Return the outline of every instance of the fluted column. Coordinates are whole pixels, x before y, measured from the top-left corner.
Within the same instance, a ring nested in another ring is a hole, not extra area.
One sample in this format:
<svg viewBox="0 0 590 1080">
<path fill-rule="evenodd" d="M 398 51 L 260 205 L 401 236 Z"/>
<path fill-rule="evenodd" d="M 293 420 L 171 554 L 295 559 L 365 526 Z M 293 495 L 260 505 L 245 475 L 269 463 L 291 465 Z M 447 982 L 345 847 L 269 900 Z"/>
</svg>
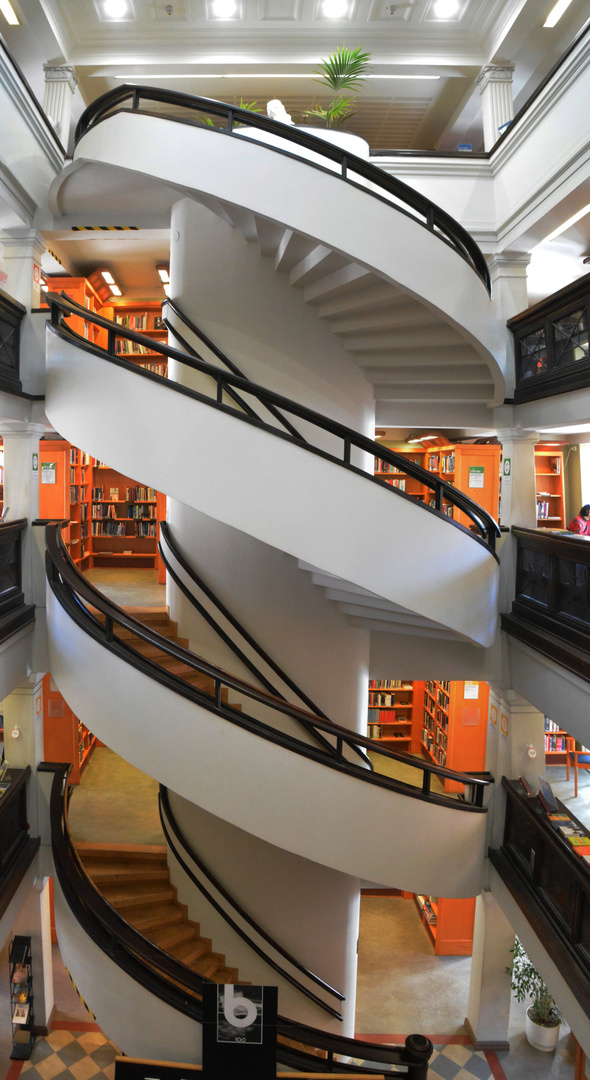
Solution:
<svg viewBox="0 0 590 1080">
<path fill-rule="evenodd" d="M 514 65 L 508 63 L 501 65 L 485 65 L 476 81 L 482 98 L 484 138 L 484 150 L 489 150 L 494 146 L 501 133 L 501 128 L 513 119 L 514 114 L 512 94 L 512 76 L 514 69 Z"/>
<path fill-rule="evenodd" d="M 44 109 L 64 147 L 67 149 L 69 134 L 72 98 L 78 83 L 74 68 L 69 65 L 60 65 L 44 64 L 45 80 Z"/>
</svg>

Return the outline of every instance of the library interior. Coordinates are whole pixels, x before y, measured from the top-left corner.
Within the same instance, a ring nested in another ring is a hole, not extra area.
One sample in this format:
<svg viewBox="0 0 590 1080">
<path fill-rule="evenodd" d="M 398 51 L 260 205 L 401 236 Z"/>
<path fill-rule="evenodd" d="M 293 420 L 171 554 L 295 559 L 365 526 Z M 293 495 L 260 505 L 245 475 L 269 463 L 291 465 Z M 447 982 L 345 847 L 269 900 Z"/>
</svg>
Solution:
<svg viewBox="0 0 590 1080">
<path fill-rule="evenodd" d="M 402 1076 L 414 1080 L 585 1080 L 590 1076 L 590 152 L 590 22 L 585 0 L 173 0 L 0 0 L 0 1080 L 138 1080 L 202 1074 Z"/>
</svg>

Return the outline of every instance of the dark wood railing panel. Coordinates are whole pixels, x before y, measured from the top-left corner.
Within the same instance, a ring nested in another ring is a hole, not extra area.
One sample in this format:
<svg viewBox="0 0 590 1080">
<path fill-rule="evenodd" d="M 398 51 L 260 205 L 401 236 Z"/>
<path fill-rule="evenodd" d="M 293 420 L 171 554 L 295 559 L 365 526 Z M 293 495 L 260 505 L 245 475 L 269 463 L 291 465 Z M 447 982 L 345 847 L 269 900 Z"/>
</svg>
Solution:
<svg viewBox="0 0 590 1080">
<path fill-rule="evenodd" d="M 4 881 L 20 851 L 25 845 L 29 838 L 27 807 L 27 783 L 31 773 L 30 765 L 25 769 L 9 769 L 3 781 L 9 781 L 10 785 L 0 800 L 0 882 Z"/>
<path fill-rule="evenodd" d="M 590 386 L 590 353 L 588 333 L 590 325 L 590 275 L 587 275 L 508 321 L 508 326 L 515 338 L 515 374 L 516 380 L 514 400 L 517 404 Z"/>
<path fill-rule="evenodd" d="M 0 619 L 25 602 L 22 590 L 22 539 L 28 523 L 24 518 L 13 522 L 7 522 L 0 524 Z"/>
<path fill-rule="evenodd" d="M 526 794 L 520 782 L 503 777 L 502 783 L 506 796 L 506 811 L 503 843 L 499 852 L 491 852 L 492 861 L 502 876 L 502 859 L 506 860 L 512 871 L 522 883 L 524 896 L 530 895 L 534 911 L 541 913 L 551 926 L 569 961 L 573 960 L 577 968 L 577 982 L 584 987 L 585 1008 L 590 1008 L 590 872 L 585 863 L 568 842 L 552 825 L 537 799 Z M 565 806 L 558 801 L 559 810 L 576 822 L 577 820 Z"/>
<path fill-rule="evenodd" d="M 530 622 L 538 629 L 544 629 L 576 648 L 590 653 L 590 538 L 513 527 L 512 532 L 517 540 L 517 562 L 515 598 L 512 608 L 512 614 Z"/>
<path fill-rule="evenodd" d="M 304 130 L 272 120 L 266 116 L 209 99 L 160 88 L 124 85 L 106 93 L 92 103 L 82 115 L 76 129 L 76 144 L 90 128 L 116 113 L 122 111 L 140 111 L 174 121 L 198 126 L 212 134 L 240 138 L 233 130 L 244 125 L 280 137 L 282 146 L 264 144 L 266 148 L 282 154 L 289 153 L 288 146 L 296 156 L 299 146 L 337 165 L 342 180 L 387 202 L 392 211 L 409 215 L 439 239 L 453 248 L 472 268 L 483 283 L 489 295 L 492 289 L 485 257 L 469 233 L 445 211 L 416 190 L 367 161 L 322 140 Z M 375 187 L 373 191 L 353 178 L 360 177 Z M 307 160 L 309 167 L 323 169 L 327 167 Z"/>
<path fill-rule="evenodd" d="M 22 321 L 26 313 L 26 308 L 0 289 L 0 389 L 9 392 L 22 392 L 22 385 L 20 377 L 20 330 Z"/>
</svg>

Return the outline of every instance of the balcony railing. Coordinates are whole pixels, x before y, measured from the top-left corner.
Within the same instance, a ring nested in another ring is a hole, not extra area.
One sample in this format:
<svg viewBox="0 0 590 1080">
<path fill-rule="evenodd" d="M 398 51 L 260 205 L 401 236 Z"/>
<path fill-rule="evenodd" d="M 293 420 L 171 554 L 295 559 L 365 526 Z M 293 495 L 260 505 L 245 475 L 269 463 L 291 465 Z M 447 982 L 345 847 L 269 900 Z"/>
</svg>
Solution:
<svg viewBox="0 0 590 1080">
<path fill-rule="evenodd" d="M 530 529 L 512 528 L 512 534 L 517 538 L 517 563 L 515 597 L 511 614 L 501 616 L 503 629 L 590 682 L 590 539 L 569 534 L 553 534 Z"/>
<path fill-rule="evenodd" d="M 588 333 L 590 322 L 590 274 L 510 320 L 508 326 L 515 336 L 515 371 L 516 381 L 514 399 L 517 404 L 590 386 L 590 355 Z"/>
<path fill-rule="evenodd" d="M 22 392 L 22 386 L 20 376 L 20 331 L 21 323 L 26 313 L 25 307 L 0 290 L 0 389 L 9 392 Z"/>
<path fill-rule="evenodd" d="M 504 776 L 502 783 L 506 796 L 505 832 L 501 849 L 490 851 L 491 862 L 550 955 L 574 991 L 580 1005 L 590 1016 L 590 872 L 584 860 L 554 827 L 537 799 L 526 794 L 520 781 L 507 780 Z M 571 814 L 563 804 L 558 803 L 558 809 L 575 822 Z"/>
<path fill-rule="evenodd" d="M 25 604 L 25 599 L 22 587 L 22 541 L 27 525 L 25 518 L 0 524 L 0 642 L 21 627 L 32 620 L 34 616 L 34 606 Z"/>
</svg>

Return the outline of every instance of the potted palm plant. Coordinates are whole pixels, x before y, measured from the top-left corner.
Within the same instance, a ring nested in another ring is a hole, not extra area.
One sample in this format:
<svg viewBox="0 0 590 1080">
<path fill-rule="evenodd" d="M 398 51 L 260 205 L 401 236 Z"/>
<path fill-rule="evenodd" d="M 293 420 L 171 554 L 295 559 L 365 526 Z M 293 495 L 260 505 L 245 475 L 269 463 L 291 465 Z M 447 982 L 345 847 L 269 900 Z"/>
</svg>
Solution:
<svg viewBox="0 0 590 1080">
<path fill-rule="evenodd" d="M 517 936 L 513 950 L 513 963 L 505 969 L 511 977 L 511 988 L 517 1001 L 523 1002 L 531 997 L 532 1002 L 528 1007 L 525 1020 L 525 1029 L 528 1040 L 535 1048 L 547 1052 L 553 1051 L 558 1040 L 561 1018 L 555 1002 L 546 985 L 529 958 Z"/>
<path fill-rule="evenodd" d="M 310 109 L 305 110 L 304 116 L 321 119 L 327 128 L 339 128 L 346 120 L 355 115 L 352 107 L 354 99 L 344 94 L 358 94 L 363 88 L 371 59 L 371 55 L 359 47 L 350 50 L 343 46 L 320 62 L 315 74 L 321 77 L 317 81 L 329 87 L 337 95 L 324 106 L 319 104 Z"/>
</svg>

